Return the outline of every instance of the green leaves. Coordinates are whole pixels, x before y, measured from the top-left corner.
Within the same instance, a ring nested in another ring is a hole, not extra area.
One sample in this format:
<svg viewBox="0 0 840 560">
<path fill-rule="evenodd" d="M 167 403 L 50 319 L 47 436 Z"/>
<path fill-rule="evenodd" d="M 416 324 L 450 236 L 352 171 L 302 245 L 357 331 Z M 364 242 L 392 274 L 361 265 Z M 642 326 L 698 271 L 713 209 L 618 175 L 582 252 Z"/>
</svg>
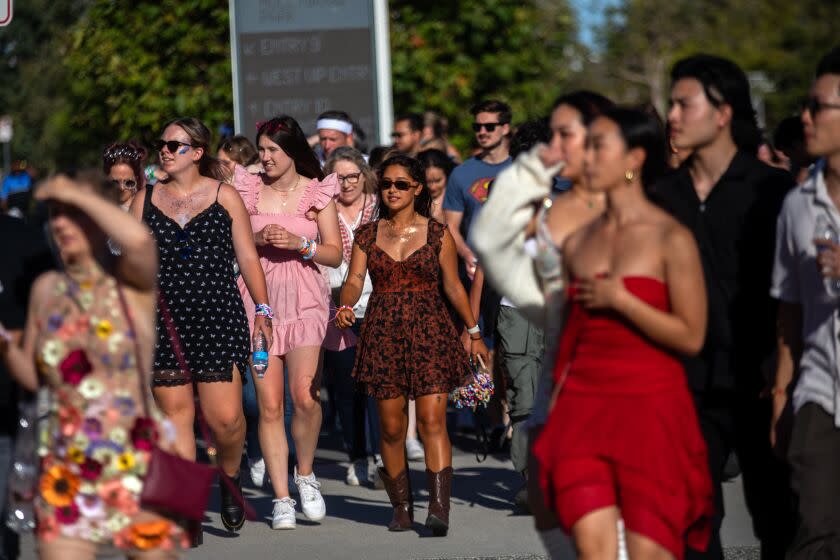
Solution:
<svg viewBox="0 0 840 560">
<path fill-rule="evenodd" d="M 417 112 L 434 110 L 449 118 L 452 139 L 459 148 L 466 149 L 472 140 L 470 107 L 482 98 L 497 97 L 511 104 L 516 122 L 546 115 L 554 98 L 560 93 L 560 83 L 568 77 L 566 46 L 574 42 L 573 16 L 566 1 L 458 0 L 421 2 L 405 0 L 391 0 L 390 5 L 394 104 L 397 112 Z"/>
</svg>

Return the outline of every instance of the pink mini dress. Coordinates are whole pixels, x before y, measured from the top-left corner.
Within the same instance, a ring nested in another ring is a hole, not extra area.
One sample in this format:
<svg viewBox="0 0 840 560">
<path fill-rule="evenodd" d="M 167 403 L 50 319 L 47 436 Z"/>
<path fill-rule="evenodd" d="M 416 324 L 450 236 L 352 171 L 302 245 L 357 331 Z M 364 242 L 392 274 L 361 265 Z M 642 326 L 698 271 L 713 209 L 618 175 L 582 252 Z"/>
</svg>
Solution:
<svg viewBox="0 0 840 560">
<path fill-rule="evenodd" d="M 330 290 L 325 278 L 313 261 L 304 261 L 297 251 L 265 246 L 257 249 L 266 279 L 269 303 L 274 312 L 273 331 L 273 341 L 268 353 L 278 356 L 283 356 L 295 348 L 315 346 L 320 347 L 324 343 L 329 317 Z M 312 239 L 317 238 L 318 232 L 317 222 L 306 217 L 306 213 L 313 209 L 319 211 L 327 206 L 339 192 L 340 187 L 335 174 L 329 175 L 321 181 L 314 179 L 309 182 L 298 206 L 293 213 L 263 213 L 257 209 L 263 182 L 260 176 L 249 173 L 245 168 L 237 165 L 234 173 L 233 184 L 242 198 L 249 214 L 253 232 L 258 232 L 270 224 L 276 224 L 296 235 Z M 255 305 L 240 275 L 238 282 L 249 324 L 253 330 Z"/>
</svg>

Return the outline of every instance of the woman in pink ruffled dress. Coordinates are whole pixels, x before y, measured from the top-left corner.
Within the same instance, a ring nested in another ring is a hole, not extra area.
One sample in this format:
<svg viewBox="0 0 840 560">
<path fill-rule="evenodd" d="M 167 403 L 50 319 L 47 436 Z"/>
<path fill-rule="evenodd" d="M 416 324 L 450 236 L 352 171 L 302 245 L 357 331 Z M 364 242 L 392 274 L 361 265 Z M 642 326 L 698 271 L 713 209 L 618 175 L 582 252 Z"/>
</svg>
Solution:
<svg viewBox="0 0 840 560">
<path fill-rule="evenodd" d="M 238 165 L 235 169 L 233 183 L 245 202 L 269 292 L 269 304 L 274 313 L 272 342 L 269 351 L 269 364 L 263 378 L 254 377 L 259 406 L 259 436 L 265 462 L 275 494 L 272 527 L 276 529 L 292 529 L 296 527 L 295 501 L 290 498 L 288 484 L 288 447 L 284 424 L 284 367 L 289 371 L 289 383 L 294 409 L 291 432 L 295 443 L 297 459 L 294 475 L 304 516 L 317 522 L 325 517 L 326 507 L 313 471 L 313 462 L 322 420 L 319 392 L 321 380 L 321 350 L 329 318 L 329 286 L 316 265 L 336 267 L 341 263 L 341 241 L 334 198 L 340 188 L 334 174 L 324 178 L 319 164 L 297 122 L 289 116 L 279 116 L 261 124 L 256 135 L 263 173 L 254 176 Z M 249 321 L 255 316 L 255 305 L 241 280 L 240 287 Z"/>
</svg>

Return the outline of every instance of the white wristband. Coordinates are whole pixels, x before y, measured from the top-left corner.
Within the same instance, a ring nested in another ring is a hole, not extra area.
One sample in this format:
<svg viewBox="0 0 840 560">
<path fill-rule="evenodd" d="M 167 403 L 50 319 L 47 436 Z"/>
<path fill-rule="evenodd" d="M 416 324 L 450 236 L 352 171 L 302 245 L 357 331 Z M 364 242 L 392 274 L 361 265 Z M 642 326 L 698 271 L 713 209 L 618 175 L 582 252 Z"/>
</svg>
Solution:
<svg viewBox="0 0 840 560">
<path fill-rule="evenodd" d="M 480 329 L 477 323 L 474 327 L 470 328 L 467 329 L 467 333 L 470 334 L 475 334 L 480 332 Z"/>
</svg>

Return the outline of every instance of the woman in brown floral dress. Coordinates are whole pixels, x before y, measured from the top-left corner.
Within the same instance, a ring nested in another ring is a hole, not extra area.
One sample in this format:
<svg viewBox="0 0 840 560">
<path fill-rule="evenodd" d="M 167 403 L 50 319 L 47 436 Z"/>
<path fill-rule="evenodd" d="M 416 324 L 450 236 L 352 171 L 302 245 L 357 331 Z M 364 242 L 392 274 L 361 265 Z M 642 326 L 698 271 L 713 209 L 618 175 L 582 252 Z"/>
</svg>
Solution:
<svg viewBox="0 0 840 560">
<path fill-rule="evenodd" d="M 415 158 L 399 155 L 388 159 L 380 167 L 380 219 L 365 225 L 357 230 L 347 279 L 341 291 L 341 304 L 336 320 L 337 327 L 348 328 L 355 320 L 352 307 L 361 295 L 366 271 L 370 273 L 373 289 L 357 349 L 354 375 L 377 400 L 381 426 L 381 446 L 384 468 L 379 470 L 395 512 L 388 530 L 403 531 L 410 529 L 413 521 L 413 503 L 405 456 L 408 400 L 416 399 L 418 425 L 425 447 L 426 471 L 430 497 L 426 526 L 436 535 L 445 535 L 448 529 L 449 501 L 451 486 L 451 446 L 446 429 L 445 417 L 448 393 L 464 381 L 470 373 L 469 363 L 442 297 L 441 288 L 466 325 L 476 325 L 466 294 L 458 277 L 455 244 L 445 226 L 430 218 L 430 198 L 423 166 Z M 472 354 L 487 359 L 487 349 L 476 326 L 470 329 Z"/>
</svg>

